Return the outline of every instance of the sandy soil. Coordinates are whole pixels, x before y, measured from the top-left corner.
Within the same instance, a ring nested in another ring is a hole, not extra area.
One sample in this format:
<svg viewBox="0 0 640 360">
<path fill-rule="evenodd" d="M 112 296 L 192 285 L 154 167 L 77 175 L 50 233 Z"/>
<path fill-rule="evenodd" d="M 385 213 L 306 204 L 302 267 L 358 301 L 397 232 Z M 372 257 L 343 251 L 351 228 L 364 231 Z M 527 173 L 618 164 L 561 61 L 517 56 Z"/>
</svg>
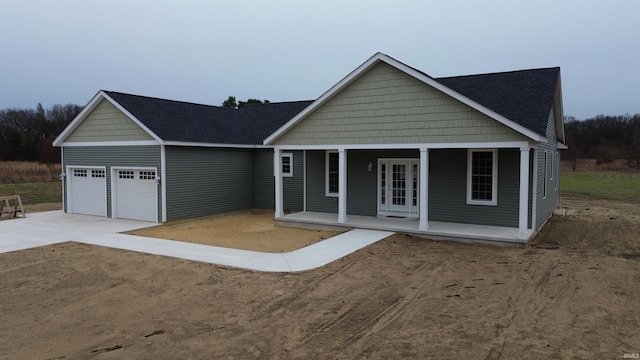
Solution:
<svg viewBox="0 0 640 360">
<path fill-rule="evenodd" d="M 431 241 L 402 235 L 391 237 L 314 271 L 291 274 L 259 273 L 176 259 L 73 243 L 66 243 L 0 255 L 0 359 L 262 359 L 266 358 L 299 359 L 407 358 L 460 359 L 611 359 L 640 352 L 640 204 L 572 199 L 562 199 L 567 215 L 554 217 L 530 246 L 518 249 Z"/>
<path fill-rule="evenodd" d="M 227 215 L 217 215 L 204 217 L 192 220 L 177 221 L 150 228 L 141 229 L 129 232 L 129 234 L 190 242 L 216 246 L 266 252 L 288 252 L 304 247 L 339 234 L 339 232 L 317 231 L 289 228 L 277 227 L 273 218 L 273 211 L 261 210 L 250 211 Z"/>
</svg>

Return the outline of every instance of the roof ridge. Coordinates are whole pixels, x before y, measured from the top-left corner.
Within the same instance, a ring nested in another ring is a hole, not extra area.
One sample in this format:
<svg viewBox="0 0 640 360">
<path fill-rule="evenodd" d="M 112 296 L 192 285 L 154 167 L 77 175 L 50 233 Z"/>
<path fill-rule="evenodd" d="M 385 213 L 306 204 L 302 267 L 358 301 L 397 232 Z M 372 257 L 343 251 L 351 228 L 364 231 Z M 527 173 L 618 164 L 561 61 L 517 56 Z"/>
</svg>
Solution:
<svg viewBox="0 0 640 360">
<path fill-rule="evenodd" d="M 201 106 L 217 108 L 221 108 L 224 109 L 224 107 L 220 106 L 213 105 L 193 102 L 189 101 L 185 101 L 177 100 L 162 98 L 151 96 L 140 95 L 115 91 L 105 90 L 100 90 L 108 95 L 111 94 L 115 94 L 147 99 L 153 100 L 157 100 L 184 104 Z"/>
<path fill-rule="evenodd" d="M 559 70 L 561 66 L 557 66 L 553 67 L 545 67 L 537 68 L 525 69 L 506 71 L 501 71 L 485 73 L 471 74 L 466 75 L 450 76 L 441 77 L 433 78 L 436 80 L 456 78 L 460 78 L 478 76 L 498 75 L 511 74 L 527 72 L 547 70 Z"/>
</svg>

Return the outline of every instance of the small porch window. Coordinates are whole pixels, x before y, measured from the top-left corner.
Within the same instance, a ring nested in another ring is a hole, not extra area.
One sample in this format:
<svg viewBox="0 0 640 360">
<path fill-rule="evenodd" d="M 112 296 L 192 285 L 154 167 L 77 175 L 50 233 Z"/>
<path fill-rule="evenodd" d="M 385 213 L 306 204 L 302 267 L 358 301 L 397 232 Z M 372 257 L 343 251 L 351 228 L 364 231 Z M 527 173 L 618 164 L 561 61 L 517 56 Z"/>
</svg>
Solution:
<svg viewBox="0 0 640 360">
<path fill-rule="evenodd" d="M 476 150 L 470 149 L 468 153 L 467 199 L 467 204 L 480 205 L 497 205 L 497 149 L 487 150 Z"/>
<path fill-rule="evenodd" d="M 282 176 L 285 177 L 293 177 L 293 154 L 291 153 L 283 153 L 282 156 Z"/>
<path fill-rule="evenodd" d="M 335 197 L 339 196 L 339 155 L 337 151 L 326 151 L 326 158 L 325 180 L 326 188 L 326 196 Z"/>
</svg>

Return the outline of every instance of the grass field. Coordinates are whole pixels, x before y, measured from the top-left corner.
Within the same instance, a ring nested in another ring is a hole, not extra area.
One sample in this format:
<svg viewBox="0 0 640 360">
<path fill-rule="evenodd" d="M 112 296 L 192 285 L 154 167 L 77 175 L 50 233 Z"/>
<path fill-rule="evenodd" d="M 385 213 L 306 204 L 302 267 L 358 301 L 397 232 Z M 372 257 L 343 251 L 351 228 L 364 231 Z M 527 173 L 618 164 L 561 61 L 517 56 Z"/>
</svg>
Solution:
<svg viewBox="0 0 640 360">
<path fill-rule="evenodd" d="M 579 172 L 561 171 L 560 184 L 561 194 L 564 195 L 604 199 L 619 200 L 627 201 L 640 202 L 640 173 L 624 172 Z"/>
<path fill-rule="evenodd" d="M 31 205 L 45 203 L 61 203 L 62 196 L 61 181 L 55 182 L 26 183 L 18 184 L 0 184 L 0 195 L 20 195 L 24 205 Z"/>
</svg>

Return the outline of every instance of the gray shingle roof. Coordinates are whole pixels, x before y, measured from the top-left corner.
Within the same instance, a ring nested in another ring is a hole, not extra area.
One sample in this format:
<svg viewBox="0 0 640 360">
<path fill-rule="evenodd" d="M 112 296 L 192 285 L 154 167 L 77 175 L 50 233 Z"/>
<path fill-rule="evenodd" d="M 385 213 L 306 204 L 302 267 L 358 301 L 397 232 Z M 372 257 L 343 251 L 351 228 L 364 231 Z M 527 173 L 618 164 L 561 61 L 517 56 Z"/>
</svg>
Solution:
<svg viewBox="0 0 640 360">
<path fill-rule="evenodd" d="M 172 141 L 223 144 L 238 145 L 261 145 L 263 140 L 313 101 L 303 101 L 248 105 L 240 109 L 234 109 L 127 94 L 109 91 L 103 91 L 124 108 L 164 141 Z"/>
<path fill-rule="evenodd" d="M 545 135 L 548 118 L 553 102 L 560 69 L 556 67 L 506 72 L 442 78 L 435 78 L 436 81 L 511 120 L 541 135 Z"/>
<path fill-rule="evenodd" d="M 235 109 L 155 98 L 109 91 L 104 92 L 122 106 L 164 141 L 172 141 L 240 145 L 261 145 L 262 141 L 314 101 L 302 101 L 261 104 L 251 104 L 239 109 Z M 438 78 L 434 79 L 442 84 L 538 134 L 545 135 L 548 117 L 553 102 L 560 69 L 556 67 L 486 74 Z"/>
</svg>

